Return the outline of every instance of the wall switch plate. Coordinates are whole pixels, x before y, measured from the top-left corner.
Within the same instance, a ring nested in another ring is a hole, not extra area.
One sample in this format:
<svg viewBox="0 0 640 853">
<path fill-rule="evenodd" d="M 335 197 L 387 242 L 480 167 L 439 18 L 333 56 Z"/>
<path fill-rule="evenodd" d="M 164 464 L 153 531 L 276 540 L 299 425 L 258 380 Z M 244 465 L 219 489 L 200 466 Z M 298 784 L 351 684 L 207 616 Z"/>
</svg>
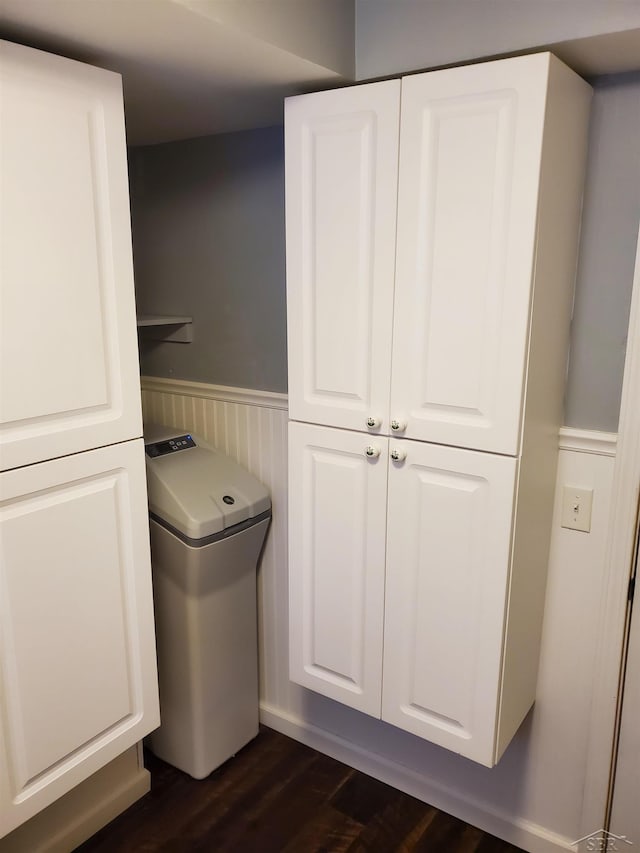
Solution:
<svg viewBox="0 0 640 853">
<path fill-rule="evenodd" d="M 590 532 L 591 528 L 591 517 L 592 511 L 593 489 L 587 489 L 570 486 L 563 486 L 562 503 L 561 526 L 567 528 L 586 532 Z"/>
</svg>

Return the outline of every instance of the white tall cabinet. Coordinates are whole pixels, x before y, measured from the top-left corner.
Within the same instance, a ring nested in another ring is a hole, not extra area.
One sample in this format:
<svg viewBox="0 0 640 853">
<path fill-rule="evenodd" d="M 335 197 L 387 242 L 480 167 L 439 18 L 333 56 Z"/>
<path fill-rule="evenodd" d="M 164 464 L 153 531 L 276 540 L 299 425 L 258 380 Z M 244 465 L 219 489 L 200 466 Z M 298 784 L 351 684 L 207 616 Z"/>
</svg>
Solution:
<svg viewBox="0 0 640 853">
<path fill-rule="evenodd" d="M 142 738 L 159 723 L 142 430 L 134 304 L 125 137 L 120 76 L 7 42 L 0 42 L 0 279 L 0 557 L 0 836 L 5 835 Z"/>
<path fill-rule="evenodd" d="M 285 109 L 290 440 L 290 675 L 294 681 L 486 765 L 495 765 L 534 701 L 557 454 L 581 206 L 591 88 L 552 55 L 540 54 L 423 74 L 288 99 Z"/>
</svg>

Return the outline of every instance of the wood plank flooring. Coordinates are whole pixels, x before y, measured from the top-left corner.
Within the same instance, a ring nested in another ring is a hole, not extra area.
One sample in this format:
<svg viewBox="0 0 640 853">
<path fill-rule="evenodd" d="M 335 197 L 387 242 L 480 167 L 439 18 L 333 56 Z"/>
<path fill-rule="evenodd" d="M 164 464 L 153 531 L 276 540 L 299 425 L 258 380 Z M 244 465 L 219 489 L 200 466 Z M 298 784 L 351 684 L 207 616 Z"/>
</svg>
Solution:
<svg viewBox="0 0 640 853">
<path fill-rule="evenodd" d="M 424 851 L 435 853 L 518 853 L 518 849 L 272 730 L 263 727 L 258 737 L 236 756 L 204 780 L 197 781 L 147 753 L 146 760 L 152 779 L 152 791 L 79 848 L 75 853 L 232 853 L 397 853 Z"/>
</svg>

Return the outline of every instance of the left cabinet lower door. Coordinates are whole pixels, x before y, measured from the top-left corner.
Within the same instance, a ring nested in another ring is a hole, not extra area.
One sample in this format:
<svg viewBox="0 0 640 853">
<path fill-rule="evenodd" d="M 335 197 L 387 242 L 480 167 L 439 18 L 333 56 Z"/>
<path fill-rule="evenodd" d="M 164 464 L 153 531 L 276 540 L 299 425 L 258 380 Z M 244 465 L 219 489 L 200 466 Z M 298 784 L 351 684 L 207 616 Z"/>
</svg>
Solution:
<svg viewBox="0 0 640 853">
<path fill-rule="evenodd" d="M 379 717 L 381 697 L 388 439 L 328 428 L 289 422 L 290 677 L 293 681 L 360 711 Z M 368 446 L 375 455 L 367 456 Z"/>
<path fill-rule="evenodd" d="M 0 474 L 0 837 L 18 826 L 156 728 L 159 721 L 143 445 L 141 439 Z"/>
<path fill-rule="evenodd" d="M 116 74 L 8 42 L 0 42 L 0 284 L 0 338 L 3 347 L 0 362 L 0 467 L 4 470 L 142 436 L 125 138 L 121 78 Z"/>
</svg>

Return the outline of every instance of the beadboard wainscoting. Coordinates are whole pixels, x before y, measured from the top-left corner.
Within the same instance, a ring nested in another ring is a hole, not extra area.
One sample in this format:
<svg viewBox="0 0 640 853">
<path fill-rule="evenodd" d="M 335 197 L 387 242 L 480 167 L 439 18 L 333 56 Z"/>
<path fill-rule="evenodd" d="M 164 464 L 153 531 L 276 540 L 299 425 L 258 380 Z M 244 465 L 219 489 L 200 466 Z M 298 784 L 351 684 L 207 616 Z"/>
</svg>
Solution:
<svg viewBox="0 0 640 853">
<path fill-rule="evenodd" d="M 570 429 L 562 430 L 540 669 L 536 704 L 497 767 L 488 769 L 293 684 L 288 679 L 287 484 L 287 395 L 146 377 L 142 381 L 144 418 L 197 433 L 247 467 L 270 489 L 273 503 L 273 519 L 258 574 L 261 720 L 268 725 L 533 853 L 575 849 L 575 840 L 601 828 L 604 814 L 608 767 L 600 767 L 595 786 L 602 785 L 602 801 L 585 813 L 583 800 L 591 730 L 591 711 L 599 686 L 593 683 L 593 666 L 598 647 L 597 629 L 603 604 L 607 534 L 616 438 L 613 434 Z M 560 527 L 560 491 L 563 484 L 594 489 L 592 528 L 589 534 Z M 605 731 L 598 734 L 605 746 L 612 733 Z"/>
</svg>

